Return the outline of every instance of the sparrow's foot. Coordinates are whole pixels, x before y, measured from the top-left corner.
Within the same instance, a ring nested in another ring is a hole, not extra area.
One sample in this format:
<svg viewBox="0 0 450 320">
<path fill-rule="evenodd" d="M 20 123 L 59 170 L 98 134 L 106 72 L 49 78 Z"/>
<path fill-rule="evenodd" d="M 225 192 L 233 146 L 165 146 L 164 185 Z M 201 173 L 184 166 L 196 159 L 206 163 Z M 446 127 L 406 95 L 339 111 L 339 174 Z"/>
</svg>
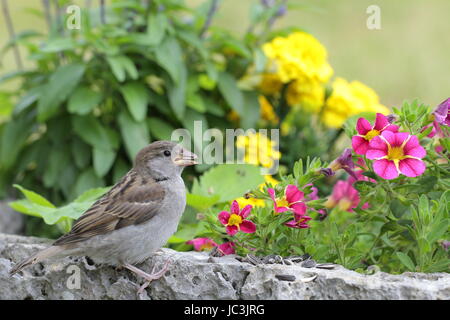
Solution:
<svg viewBox="0 0 450 320">
<path fill-rule="evenodd" d="M 160 278 L 167 272 L 172 261 L 169 258 L 161 269 L 162 270 L 156 271 L 156 265 L 153 267 L 151 275 L 138 268 L 132 265 L 128 264 L 124 264 L 123 266 L 146 280 L 144 284 L 139 288 L 138 293 L 141 294 L 147 288 L 151 281 L 156 280 Z"/>
</svg>

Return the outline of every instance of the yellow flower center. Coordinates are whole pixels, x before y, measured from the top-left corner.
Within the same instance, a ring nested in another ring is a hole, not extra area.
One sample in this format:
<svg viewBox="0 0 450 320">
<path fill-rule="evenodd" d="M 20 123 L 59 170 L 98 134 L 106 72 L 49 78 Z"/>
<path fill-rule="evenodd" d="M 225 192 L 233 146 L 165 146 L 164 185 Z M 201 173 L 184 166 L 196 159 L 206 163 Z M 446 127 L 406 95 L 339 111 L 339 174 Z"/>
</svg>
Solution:
<svg viewBox="0 0 450 320">
<path fill-rule="evenodd" d="M 387 158 L 389 160 L 400 160 L 404 159 L 404 155 L 403 148 L 401 147 L 391 147 L 393 148 L 389 148 Z"/>
<path fill-rule="evenodd" d="M 277 199 L 276 201 L 277 207 L 288 207 L 289 205 L 288 201 L 284 198 L 280 199 Z"/>
<path fill-rule="evenodd" d="M 375 137 L 379 135 L 380 135 L 380 131 L 373 129 L 368 132 L 367 133 L 364 137 L 367 141 L 369 141 Z"/>
<path fill-rule="evenodd" d="M 339 201 L 338 206 L 341 211 L 346 211 L 351 207 L 352 203 L 353 202 L 346 198 L 343 198 Z"/>
<path fill-rule="evenodd" d="M 209 250 L 213 248 L 215 246 L 210 242 L 208 242 L 200 246 L 200 250 Z"/>
<path fill-rule="evenodd" d="M 239 226 L 242 222 L 242 217 L 236 214 L 231 214 L 231 215 L 228 221 L 228 226 L 235 226 L 239 227 Z"/>
</svg>

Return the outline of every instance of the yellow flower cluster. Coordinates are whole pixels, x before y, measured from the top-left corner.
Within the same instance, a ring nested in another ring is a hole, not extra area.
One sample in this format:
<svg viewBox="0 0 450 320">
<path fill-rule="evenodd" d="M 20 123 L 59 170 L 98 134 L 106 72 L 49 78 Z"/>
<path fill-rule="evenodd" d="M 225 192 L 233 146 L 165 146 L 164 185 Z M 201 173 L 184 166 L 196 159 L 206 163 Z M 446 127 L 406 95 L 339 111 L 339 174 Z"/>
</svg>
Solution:
<svg viewBox="0 0 450 320">
<path fill-rule="evenodd" d="M 389 109 L 379 102 L 379 98 L 373 89 L 372 89 L 358 81 L 349 82 L 342 78 L 336 78 L 332 85 L 332 93 L 326 101 L 321 117 L 322 122 L 329 127 L 336 128 L 340 128 L 346 120 L 348 118 L 362 112 L 378 112 L 386 115 L 389 114 Z"/>
<path fill-rule="evenodd" d="M 274 111 L 273 107 L 266 97 L 262 95 L 261 95 L 257 98 L 259 99 L 260 109 L 261 118 L 271 123 L 276 124 L 278 121 L 278 117 Z"/>
<path fill-rule="evenodd" d="M 276 143 L 269 139 L 264 134 L 258 133 L 253 133 L 253 134 L 238 136 L 236 143 L 236 146 L 239 148 L 244 149 L 244 161 L 249 164 L 260 165 L 266 168 L 271 168 L 276 160 L 281 159 L 281 154 L 276 148 Z"/>
<path fill-rule="evenodd" d="M 300 104 L 305 108 L 311 111 L 318 111 L 323 104 L 325 92 L 324 85 L 329 80 L 333 73 L 333 70 L 327 60 L 327 52 L 325 48 L 318 40 L 308 33 L 302 32 L 295 32 L 285 37 L 276 37 L 270 42 L 263 45 L 263 50 L 269 61 L 268 70 L 274 71 L 263 74 L 260 88 L 264 94 L 273 94 L 280 91 L 282 84 L 290 83 L 287 93 L 287 100 L 289 105 L 296 105 Z"/>
</svg>

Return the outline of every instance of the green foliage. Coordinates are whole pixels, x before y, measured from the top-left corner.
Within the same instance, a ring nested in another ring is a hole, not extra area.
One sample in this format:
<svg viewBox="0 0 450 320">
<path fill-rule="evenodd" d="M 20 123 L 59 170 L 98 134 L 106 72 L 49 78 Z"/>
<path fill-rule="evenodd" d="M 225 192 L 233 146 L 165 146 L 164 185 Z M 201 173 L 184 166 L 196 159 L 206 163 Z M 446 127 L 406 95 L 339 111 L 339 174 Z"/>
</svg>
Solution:
<svg viewBox="0 0 450 320">
<path fill-rule="evenodd" d="M 8 203 L 12 208 L 17 211 L 25 214 L 37 217 L 42 218 L 46 224 L 53 225 L 57 225 L 61 232 L 67 232 L 70 230 L 72 221 L 80 216 L 101 196 L 109 190 L 109 188 L 97 188 L 86 191 L 78 197 L 72 202 L 64 206 L 57 207 L 45 198 L 34 192 L 26 189 L 19 185 L 13 185 L 20 190 L 25 197 L 25 199 L 15 201 Z"/>
<path fill-rule="evenodd" d="M 179 1 L 149 1 L 147 7 L 137 0 L 127 1 L 113 1 L 107 12 L 107 24 L 102 24 L 98 18 L 98 12 L 82 8 L 82 29 L 64 30 L 64 35 L 54 18 L 50 34 L 44 35 L 33 32 L 19 34 L 3 50 L 10 50 L 15 39 L 34 63 L 25 71 L 4 75 L 0 81 L 20 80 L 19 90 L 11 93 L 2 93 L 0 100 L 9 102 L 0 104 L 0 197 L 14 192 L 4 186 L 18 183 L 30 189 L 37 190 L 57 204 L 74 199 L 87 188 L 113 184 L 122 167 L 130 166 L 138 150 L 153 140 L 170 138 L 172 129 L 184 127 L 192 131 L 193 120 L 201 120 L 205 129 L 211 121 L 221 128 L 238 126 L 221 117 L 232 110 L 242 116 L 256 109 L 245 110 L 246 95 L 236 82 L 253 62 L 253 50 L 260 50 L 258 42 L 264 40 L 255 36 L 241 40 L 224 30 L 210 28 L 206 37 L 201 34 L 206 22 L 205 10 L 209 5 L 209 0 L 194 10 Z M 246 119 L 245 126 L 252 126 L 259 120 L 257 116 Z"/>
</svg>

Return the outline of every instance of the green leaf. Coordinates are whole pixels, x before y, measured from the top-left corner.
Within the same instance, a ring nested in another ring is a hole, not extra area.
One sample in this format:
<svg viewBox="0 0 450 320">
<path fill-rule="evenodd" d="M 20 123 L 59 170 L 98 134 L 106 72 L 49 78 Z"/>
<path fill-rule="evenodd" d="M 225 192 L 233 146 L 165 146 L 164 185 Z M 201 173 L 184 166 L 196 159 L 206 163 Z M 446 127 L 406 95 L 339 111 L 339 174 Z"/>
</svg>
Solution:
<svg viewBox="0 0 450 320">
<path fill-rule="evenodd" d="M 103 187 L 104 183 L 102 179 L 97 176 L 93 168 L 89 168 L 80 174 L 75 184 L 74 189 L 74 194 L 77 196 L 82 194 L 87 190 L 94 188 Z"/>
<path fill-rule="evenodd" d="M 184 64 L 180 69 L 180 78 L 178 84 L 168 81 L 167 86 L 169 102 L 172 109 L 175 114 L 180 121 L 185 114 L 186 104 L 186 94 L 187 76 L 187 72 Z"/>
<path fill-rule="evenodd" d="M 74 202 L 90 202 L 94 201 L 102 196 L 112 188 L 110 187 L 106 187 L 102 188 L 96 188 L 87 190 L 74 200 Z"/>
<path fill-rule="evenodd" d="M 106 149 L 94 147 L 93 152 L 93 156 L 94 168 L 97 175 L 97 176 L 102 177 L 106 175 L 112 166 L 114 162 L 116 156 L 116 152 L 112 149 Z"/>
<path fill-rule="evenodd" d="M 6 170 L 13 166 L 16 162 L 17 158 L 25 143 L 30 134 L 30 130 L 32 127 L 33 118 L 23 116 L 12 120 L 6 123 L 2 131 L 0 143 L 0 162 L 2 169 Z"/>
<path fill-rule="evenodd" d="M 98 106 L 102 99 L 102 94 L 84 86 L 77 88 L 70 97 L 68 101 L 68 111 L 71 113 L 81 115 L 85 115 L 89 113 L 97 106 Z"/>
<path fill-rule="evenodd" d="M 114 146 L 109 135 L 107 130 L 100 123 L 94 116 L 89 115 L 87 116 L 73 116 L 71 120 L 73 128 L 77 135 L 82 138 L 85 142 L 94 147 L 106 149 L 114 149 Z"/>
<path fill-rule="evenodd" d="M 25 110 L 34 103 L 38 100 L 43 91 L 45 87 L 45 86 L 41 85 L 33 88 L 29 90 L 26 94 L 21 97 L 15 106 L 14 110 L 14 114 L 17 115 L 21 112 Z"/>
<path fill-rule="evenodd" d="M 68 50 L 74 50 L 75 48 L 76 43 L 70 38 L 50 38 L 45 44 L 45 45 L 40 48 L 40 51 L 43 52 L 49 53 L 60 52 Z"/>
<path fill-rule="evenodd" d="M 64 146 L 58 150 L 58 149 L 52 151 L 49 155 L 48 161 L 43 178 L 44 186 L 48 187 L 55 187 L 56 184 L 61 174 L 68 164 L 70 160 L 70 151 L 68 150 L 68 146 Z"/>
<path fill-rule="evenodd" d="M 75 88 L 77 86 L 83 75 L 86 67 L 80 63 L 75 63 L 73 64 L 65 65 L 58 68 L 50 77 L 48 82 L 39 98 L 38 105 L 38 121 L 44 122 L 55 115 L 60 105 L 70 94 Z"/>
<path fill-rule="evenodd" d="M 401 262 L 408 270 L 413 272 L 415 271 L 415 267 L 413 262 L 410 257 L 406 254 L 402 252 L 396 252 L 396 254 L 398 258 Z"/>
<path fill-rule="evenodd" d="M 220 197 L 220 195 L 209 196 L 211 197 L 201 195 L 188 193 L 186 199 L 186 204 L 200 211 L 205 211 L 214 205 L 219 201 Z"/>
<path fill-rule="evenodd" d="M 41 218 L 42 216 L 40 212 L 43 210 L 38 210 L 34 204 L 31 201 L 24 199 L 20 200 L 18 200 L 10 202 L 8 204 L 12 209 L 18 212 L 28 215 Z M 43 208 L 47 208 L 49 207 L 45 207 Z"/>
<path fill-rule="evenodd" d="M 153 13 L 149 15 L 147 25 L 147 37 L 148 45 L 159 45 L 164 37 L 165 35 L 165 31 L 168 25 L 168 20 L 165 13 L 160 12 L 158 13 Z"/>
<path fill-rule="evenodd" d="M 55 207 L 52 203 L 42 196 L 17 184 L 12 185 L 21 191 L 26 198 L 28 200 L 33 203 L 43 206 L 52 208 L 56 208 Z"/>
<path fill-rule="evenodd" d="M 149 143 L 150 139 L 148 129 L 145 121 L 137 122 L 125 111 L 122 111 L 119 115 L 118 120 L 121 133 L 129 159 L 133 162 L 136 155 L 139 151 Z"/>
<path fill-rule="evenodd" d="M 82 140 L 75 137 L 72 142 L 71 145 L 71 151 L 72 157 L 76 165 L 79 169 L 83 169 L 89 164 L 90 160 L 91 153 L 91 149 L 88 144 L 84 143 Z"/>
<path fill-rule="evenodd" d="M 147 121 L 150 132 L 153 136 L 160 140 L 170 140 L 172 133 L 175 129 L 174 127 L 163 120 L 158 118 L 149 118 Z"/>
<path fill-rule="evenodd" d="M 156 61 L 163 69 L 167 71 L 173 81 L 177 85 L 179 85 L 182 77 L 182 70 L 186 68 L 183 61 L 183 52 L 176 38 L 172 37 L 168 37 L 157 47 L 155 49 L 155 55 Z"/>
<path fill-rule="evenodd" d="M 221 93 L 225 99 L 228 105 L 240 115 L 244 115 L 244 99 L 242 93 L 238 87 L 235 78 L 228 73 L 224 72 L 219 75 L 218 84 L 219 89 Z"/>
<path fill-rule="evenodd" d="M 449 226 L 449 222 L 445 219 L 436 225 L 434 225 L 432 229 L 426 236 L 429 243 L 433 243 L 442 237 L 447 231 Z"/>
<path fill-rule="evenodd" d="M 147 88 L 141 83 L 137 82 L 128 83 L 121 87 L 120 90 L 127 104 L 129 110 L 134 119 L 138 122 L 142 121 L 146 118 L 147 109 L 149 101 L 149 96 L 147 92 Z"/>
<path fill-rule="evenodd" d="M 256 124 L 260 117 L 260 106 L 258 98 L 258 94 L 255 92 L 247 92 L 243 95 L 244 97 L 244 111 L 243 115 L 246 116 L 242 117 L 240 123 L 243 129 L 255 128 Z"/>
<path fill-rule="evenodd" d="M 226 202 L 242 196 L 247 192 L 256 188 L 260 184 L 264 182 L 264 179 L 260 172 L 260 168 L 256 166 L 245 164 L 239 165 L 235 164 L 231 165 L 229 164 L 219 165 L 207 171 L 201 176 L 199 181 L 193 185 L 191 193 L 197 195 L 211 197 L 216 195 L 220 196 L 220 202 Z"/>
</svg>

